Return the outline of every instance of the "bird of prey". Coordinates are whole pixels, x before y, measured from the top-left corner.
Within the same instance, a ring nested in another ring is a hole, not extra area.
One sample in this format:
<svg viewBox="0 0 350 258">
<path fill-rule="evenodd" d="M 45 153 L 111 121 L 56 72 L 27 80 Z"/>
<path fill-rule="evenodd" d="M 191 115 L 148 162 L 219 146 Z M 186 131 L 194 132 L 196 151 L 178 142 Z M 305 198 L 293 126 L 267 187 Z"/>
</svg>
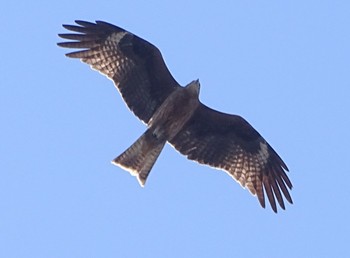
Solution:
<svg viewBox="0 0 350 258">
<path fill-rule="evenodd" d="M 63 25 L 63 27 L 73 33 L 58 34 L 61 38 L 71 40 L 57 44 L 62 47 L 80 49 L 65 55 L 69 57 L 80 59 L 112 80 L 129 108 L 148 127 L 144 134 L 124 152 L 111 162 L 135 175 L 143 187 L 148 176 L 164 145 L 168 142 L 178 151 L 189 159 L 225 171 L 252 194 L 256 195 L 262 207 L 265 207 L 264 191 L 274 212 L 277 212 L 276 199 L 282 209 L 285 209 L 283 196 L 289 203 L 293 203 L 288 189 L 292 189 L 292 184 L 287 175 L 288 168 L 279 156 L 260 134 L 244 119 L 239 116 L 224 113 L 211 109 L 199 101 L 200 82 L 196 79 L 184 87 L 179 85 L 173 77 L 167 67 L 158 48 L 147 41 L 119 27 L 103 21 L 89 22 L 77 20 L 75 25 Z"/>
</svg>

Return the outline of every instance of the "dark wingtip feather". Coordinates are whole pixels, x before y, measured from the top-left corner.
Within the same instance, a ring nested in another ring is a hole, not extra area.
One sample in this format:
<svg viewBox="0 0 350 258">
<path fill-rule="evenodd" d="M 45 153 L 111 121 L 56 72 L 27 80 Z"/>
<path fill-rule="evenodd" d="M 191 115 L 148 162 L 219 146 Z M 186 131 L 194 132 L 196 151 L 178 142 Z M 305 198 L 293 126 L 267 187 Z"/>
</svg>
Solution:
<svg viewBox="0 0 350 258">
<path fill-rule="evenodd" d="M 265 198 L 263 188 L 261 181 L 260 179 L 259 181 L 255 181 L 255 185 L 254 185 L 256 192 L 257 197 L 261 206 L 264 208 L 265 208 Z"/>
<path fill-rule="evenodd" d="M 267 206 L 265 204 L 265 200 L 264 196 L 260 197 L 261 196 L 258 196 L 258 200 L 261 206 L 264 208 Z"/>
<path fill-rule="evenodd" d="M 272 189 L 277 200 L 279 204 L 282 209 L 285 209 L 285 207 L 284 203 L 283 198 L 279 189 L 274 178 L 270 178 L 270 184 L 272 187 Z"/>
<path fill-rule="evenodd" d="M 81 20 L 75 20 L 75 23 L 84 27 L 93 27 L 97 25 L 94 23 Z"/>
<path fill-rule="evenodd" d="M 71 52 L 64 55 L 68 56 L 66 57 L 73 58 L 78 58 L 82 59 L 87 58 L 92 55 L 90 50 L 82 50 L 80 51 Z"/>
<path fill-rule="evenodd" d="M 107 27 L 115 29 L 121 30 L 121 28 L 115 25 L 104 21 L 98 20 L 94 21 L 96 22 L 96 25 L 101 25 L 99 26 Z"/>
<path fill-rule="evenodd" d="M 285 182 L 289 189 L 292 189 L 293 186 L 290 180 L 286 174 L 285 171 L 281 170 L 281 173 L 280 174 L 284 182 Z"/>
<path fill-rule="evenodd" d="M 75 32 L 82 33 L 86 34 L 95 33 L 99 31 L 97 25 L 95 24 L 87 25 L 86 23 L 85 26 L 81 25 L 79 27 L 79 23 L 78 25 L 71 25 L 63 24 L 62 26 L 66 29 Z"/>
<path fill-rule="evenodd" d="M 80 31 L 81 29 L 81 27 L 80 26 L 65 24 L 63 24 L 62 27 L 68 30 L 79 32 L 82 32 Z"/>
<path fill-rule="evenodd" d="M 263 183 L 266 194 L 270 203 L 271 207 L 276 214 L 277 212 L 277 207 L 273 192 L 273 191 L 270 184 L 269 179 L 268 177 L 264 176 L 263 179 Z"/>
<path fill-rule="evenodd" d="M 60 45 L 61 47 L 70 48 L 82 49 L 87 48 L 85 49 L 90 49 L 94 47 L 99 46 L 98 42 L 94 41 L 74 41 L 70 42 L 64 42 L 60 43 Z"/>
<path fill-rule="evenodd" d="M 58 34 L 58 36 L 64 39 L 74 40 L 81 41 L 95 41 L 99 39 L 99 37 L 100 36 L 91 34 L 91 35 L 82 34 L 66 33 L 61 33 L 63 34 Z"/>
<path fill-rule="evenodd" d="M 96 20 L 96 22 L 95 20 L 96 24 L 105 25 L 116 27 L 115 25 L 101 20 Z"/>
</svg>

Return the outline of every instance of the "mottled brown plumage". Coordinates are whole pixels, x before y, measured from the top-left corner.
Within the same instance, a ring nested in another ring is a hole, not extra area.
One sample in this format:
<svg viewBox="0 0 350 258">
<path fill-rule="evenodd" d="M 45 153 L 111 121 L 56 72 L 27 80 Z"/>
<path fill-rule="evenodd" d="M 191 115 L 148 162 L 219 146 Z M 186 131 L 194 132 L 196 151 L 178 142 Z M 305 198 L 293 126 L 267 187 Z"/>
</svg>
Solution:
<svg viewBox="0 0 350 258">
<path fill-rule="evenodd" d="M 146 132 L 131 146 L 112 162 L 126 170 L 136 177 L 142 186 L 145 184 L 147 177 L 167 141 L 187 158 L 225 171 L 253 194 L 257 196 L 261 205 L 265 207 L 264 190 L 273 210 L 277 212 L 276 199 L 282 209 L 286 209 L 282 194 L 288 202 L 293 203 L 289 191 L 293 187 L 286 173 L 288 168 L 279 156 L 257 131 L 246 121 L 240 116 L 227 114 L 216 111 L 206 106 L 199 101 L 199 81 L 193 81 L 185 87 L 180 86 L 172 76 L 166 66 L 159 50 L 150 43 L 123 29 L 114 25 L 100 21 L 93 23 L 82 21 L 76 21 L 77 25 L 62 25 L 67 29 L 76 33 L 70 34 L 59 34 L 59 36 L 72 41 L 57 44 L 62 47 L 83 49 L 66 55 L 69 57 L 78 58 L 111 79 L 120 92 L 131 111 L 148 126 Z"/>
</svg>

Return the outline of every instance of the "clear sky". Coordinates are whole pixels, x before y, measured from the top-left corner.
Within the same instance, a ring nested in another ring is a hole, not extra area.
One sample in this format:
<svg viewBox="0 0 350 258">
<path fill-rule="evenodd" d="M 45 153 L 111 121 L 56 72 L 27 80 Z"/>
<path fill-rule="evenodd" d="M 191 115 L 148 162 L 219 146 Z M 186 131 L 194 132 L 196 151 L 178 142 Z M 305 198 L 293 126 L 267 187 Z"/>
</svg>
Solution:
<svg viewBox="0 0 350 258">
<path fill-rule="evenodd" d="M 234 257 L 350 257 L 349 245 L 350 177 L 349 159 L 350 63 L 350 1 L 344 1 L 167 1 L 63 1 L 7 1 L 1 10 L 0 113 L 1 120 L 0 149 L 0 257 Z M 270 207 L 262 209 L 256 199 L 223 172 L 189 161 L 168 145 L 162 153 L 152 171 L 145 188 L 141 188 L 136 179 L 110 162 L 142 134 L 146 127 L 131 114 L 110 81 L 79 61 L 65 58 L 66 50 L 55 46 L 60 40 L 56 34 L 66 32 L 60 25 L 72 23 L 75 19 L 108 21 L 125 28 L 159 47 L 173 76 L 183 85 L 199 77 L 201 84 L 200 100 L 211 107 L 226 112 L 242 115 L 261 133 L 287 163 L 294 187 L 291 193 L 295 203 L 274 214 Z"/>
</svg>

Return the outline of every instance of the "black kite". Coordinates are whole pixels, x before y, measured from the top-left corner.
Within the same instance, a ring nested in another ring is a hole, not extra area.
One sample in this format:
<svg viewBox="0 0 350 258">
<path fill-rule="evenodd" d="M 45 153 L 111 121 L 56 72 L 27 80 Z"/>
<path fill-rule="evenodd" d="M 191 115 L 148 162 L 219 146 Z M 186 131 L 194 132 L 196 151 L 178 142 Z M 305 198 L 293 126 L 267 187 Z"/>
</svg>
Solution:
<svg viewBox="0 0 350 258">
<path fill-rule="evenodd" d="M 58 43 L 59 47 L 83 49 L 82 50 L 66 54 L 69 57 L 80 59 L 112 80 L 130 109 L 137 117 L 147 124 L 148 128 L 142 136 L 122 154 L 113 160 L 113 163 L 128 171 L 138 179 L 139 183 L 143 186 L 154 164 L 167 141 L 189 159 L 226 171 L 231 176 L 240 183 L 242 187 L 247 187 L 252 194 L 257 196 L 261 206 L 265 207 L 264 189 L 274 212 L 277 212 L 275 197 L 281 208 L 285 209 L 282 192 L 288 202 L 293 203 L 288 190 L 293 187 L 286 173 L 287 166 L 273 149 L 257 131 L 245 120 L 240 116 L 222 113 L 207 107 L 199 101 L 199 95 L 200 85 L 198 80 L 193 81 L 184 87 L 180 86 L 172 76 L 165 64 L 160 52 L 154 45 L 127 31 L 114 25 L 100 21 L 93 23 L 82 21 L 76 21 L 77 25 L 62 25 L 66 29 L 77 33 L 67 34 L 58 34 L 62 38 L 74 41 Z"/>
</svg>

